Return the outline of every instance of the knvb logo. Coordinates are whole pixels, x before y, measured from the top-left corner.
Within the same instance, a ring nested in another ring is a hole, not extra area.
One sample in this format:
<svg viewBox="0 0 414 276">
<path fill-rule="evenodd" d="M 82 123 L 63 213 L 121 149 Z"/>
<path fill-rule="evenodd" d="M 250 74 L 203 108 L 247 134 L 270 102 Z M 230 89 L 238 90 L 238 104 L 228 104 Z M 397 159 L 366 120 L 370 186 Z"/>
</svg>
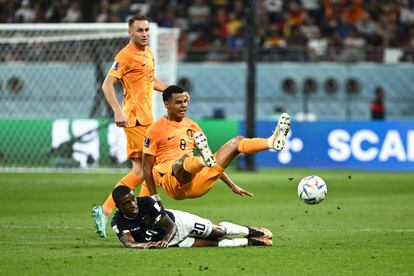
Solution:
<svg viewBox="0 0 414 276">
<path fill-rule="evenodd" d="M 278 157 L 278 161 L 282 164 L 287 164 L 291 162 L 292 158 L 292 152 L 298 152 L 302 151 L 303 147 L 303 141 L 299 138 L 292 138 L 292 131 L 288 134 L 285 145 L 283 150 L 279 152 Z"/>
</svg>

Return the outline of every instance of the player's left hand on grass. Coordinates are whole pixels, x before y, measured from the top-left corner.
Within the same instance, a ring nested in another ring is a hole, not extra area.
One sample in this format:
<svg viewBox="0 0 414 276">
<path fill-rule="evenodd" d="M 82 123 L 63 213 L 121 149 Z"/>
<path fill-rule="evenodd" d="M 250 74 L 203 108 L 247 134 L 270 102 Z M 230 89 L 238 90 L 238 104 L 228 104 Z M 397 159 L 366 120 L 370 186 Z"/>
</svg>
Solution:
<svg viewBox="0 0 414 276">
<path fill-rule="evenodd" d="M 242 188 L 236 185 L 235 184 L 232 188 L 232 191 L 237 194 L 241 196 L 246 196 L 253 197 L 253 194 L 246 190 L 245 190 Z"/>
<path fill-rule="evenodd" d="M 168 242 L 163 240 L 159 241 L 157 243 L 157 248 L 167 248 L 168 246 Z"/>
<path fill-rule="evenodd" d="M 154 249 L 158 248 L 158 242 L 157 242 L 150 241 L 146 243 L 144 247 L 144 249 Z"/>
</svg>

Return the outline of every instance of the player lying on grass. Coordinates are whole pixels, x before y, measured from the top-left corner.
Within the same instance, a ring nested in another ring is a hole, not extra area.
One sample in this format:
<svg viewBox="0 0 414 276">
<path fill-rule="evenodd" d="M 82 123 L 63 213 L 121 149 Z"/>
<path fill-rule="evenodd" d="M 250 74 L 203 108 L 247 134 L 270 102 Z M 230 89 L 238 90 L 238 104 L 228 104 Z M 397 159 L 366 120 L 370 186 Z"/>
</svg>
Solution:
<svg viewBox="0 0 414 276">
<path fill-rule="evenodd" d="M 197 123 L 186 117 L 188 105 L 188 94 L 184 89 L 176 85 L 171 85 L 164 90 L 163 99 L 167 114 L 148 128 L 144 143 L 143 158 L 144 182 L 141 187 L 140 196 L 151 196 L 157 201 L 162 202 L 156 191 L 156 185 L 161 186 L 166 194 L 175 199 L 197 198 L 207 193 L 219 179 L 225 182 L 233 192 L 242 196 L 252 196 L 252 194 L 236 185 L 226 174 L 224 170 L 228 167 L 231 161 L 240 153 L 252 154 L 269 149 L 282 150 L 287 136 L 290 130 L 290 119 L 287 113 L 282 114 L 272 135 L 268 138 L 246 138 L 242 136 L 237 136 L 226 143 L 213 155 L 209 147 L 205 136 Z M 193 156 L 193 148 L 199 152 L 199 156 Z"/>
<path fill-rule="evenodd" d="M 112 196 L 118 209 L 111 221 L 112 228 L 118 236 L 120 240 L 126 247 L 146 249 L 173 247 L 204 247 L 209 246 L 230 247 L 245 246 L 249 245 L 256 246 L 272 246 L 272 233 L 265 228 L 240 226 L 229 222 L 222 222 L 217 225 L 208 220 L 186 212 L 175 210 L 161 208 L 159 204 L 150 197 L 135 197 L 131 189 L 126 186 L 118 186 L 112 191 Z M 230 236 L 240 236 L 231 239 Z"/>
</svg>

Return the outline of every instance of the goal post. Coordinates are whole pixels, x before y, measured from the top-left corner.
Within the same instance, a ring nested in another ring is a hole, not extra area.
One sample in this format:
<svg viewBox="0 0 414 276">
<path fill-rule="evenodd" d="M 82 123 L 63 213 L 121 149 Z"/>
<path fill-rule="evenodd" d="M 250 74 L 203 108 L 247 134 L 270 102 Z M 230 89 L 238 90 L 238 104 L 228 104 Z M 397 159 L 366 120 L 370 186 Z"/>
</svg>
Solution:
<svg viewBox="0 0 414 276">
<path fill-rule="evenodd" d="M 152 23 L 150 27 L 152 32 L 156 32 L 156 35 L 150 35 L 150 43 L 153 53 L 155 53 L 155 60 L 156 72 L 155 76 L 162 81 L 168 84 L 175 84 L 177 80 L 178 49 L 179 28 L 169 29 L 171 28 L 161 28 Z M 165 110 L 161 95 L 154 94 L 153 113 L 155 118 L 159 118 L 165 114 Z"/>
<path fill-rule="evenodd" d="M 116 53 L 128 43 L 127 23 L 75 23 L 71 24 L 0 24 L 0 168 L 27 167 L 104 167 L 114 165 L 110 162 L 120 163 L 126 158 L 124 147 L 114 144 L 122 142 L 122 134 L 113 134 L 122 130 L 113 126 L 113 114 L 105 100 L 101 88 L 102 82 L 110 68 Z M 155 73 L 157 78 L 169 84 L 176 83 L 178 39 L 179 29 L 161 28 L 154 23 L 150 23 L 150 43 L 156 63 Z M 153 108 L 155 118 L 159 118 L 165 113 L 161 95 L 154 91 Z M 117 87 L 119 100 L 122 96 L 120 83 Z M 115 154 L 113 148 L 119 148 Z"/>
</svg>

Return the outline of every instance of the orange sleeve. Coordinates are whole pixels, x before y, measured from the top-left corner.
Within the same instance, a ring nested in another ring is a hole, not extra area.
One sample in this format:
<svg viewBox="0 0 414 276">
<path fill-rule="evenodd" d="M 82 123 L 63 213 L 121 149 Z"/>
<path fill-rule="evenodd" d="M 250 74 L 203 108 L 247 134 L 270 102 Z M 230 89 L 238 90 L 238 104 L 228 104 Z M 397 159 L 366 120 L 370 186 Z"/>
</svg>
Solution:
<svg viewBox="0 0 414 276">
<path fill-rule="evenodd" d="M 194 129 L 194 131 L 199 132 L 201 132 L 199 131 L 203 132 L 200 126 L 194 121 L 192 121 L 193 125 L 192 126 Z"/>
<path fill-rule="evenodd" d="M 156 127 L 157 124 L 153 124 L 148 128 L 144 141 L 144 146 L 143 153 L 151 155 L 156 156 L 157 151 L 158 147 L 158 143 L 157 138 L 160 137 L 161 133 L 160 134 L 159 128 Z"/>
<path fill-rule="evenodd" d="M 129 66 L 128 65 L 128 59 L 127 55 L 123 52 L 121 52 L 117 54 L 111 67 L 108 73 L 110 75 L 115 77 L 119 79 L 121 79 L 123 75 L 127 72 Z"/>
</svg>

